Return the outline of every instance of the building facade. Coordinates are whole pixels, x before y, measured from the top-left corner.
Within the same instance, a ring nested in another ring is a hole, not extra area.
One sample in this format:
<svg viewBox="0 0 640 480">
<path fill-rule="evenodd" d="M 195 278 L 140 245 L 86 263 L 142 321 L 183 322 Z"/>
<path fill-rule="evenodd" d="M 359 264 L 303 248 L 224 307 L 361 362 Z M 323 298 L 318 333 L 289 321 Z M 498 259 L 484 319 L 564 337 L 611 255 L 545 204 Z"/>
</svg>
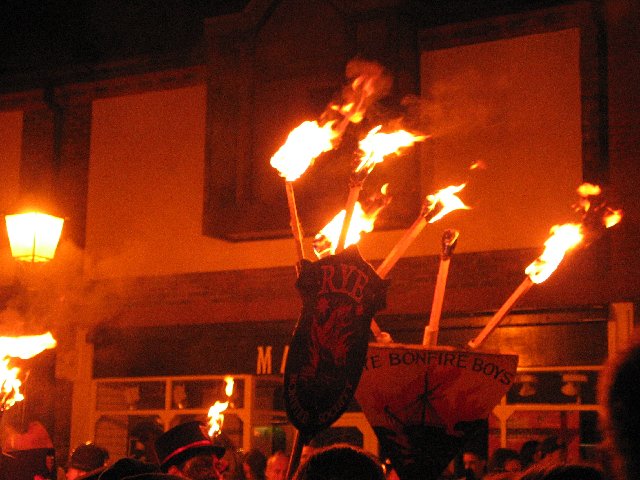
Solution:
<svg viewBox="0 0 640 480">
<path fill-rule="evenodd" d="M 53 203 L 67 220 L 56 258 L 43 268 L 26 272 L 13 264 L 3 239 L 3 335 L 15 335 L 39 327 L 52 329 L 59 343 L 51 361 L 55 376 L 46 399 L 25 400 L 27 415 L 46 424 L 61 459 L 72 446 L 90 439 L 108 444 L 115 455 L 129 454 L 131 431 L 140 419 L 157 418 L 165 427 L 185 416 L 202 416 L 210 402 L 219 399 L 224 376 L 236 376 L 240 387 L 226 427 L 239 447 L 290 448 L 292 433 L 278 399 L 289 338 L 301 309 L 284 182 L 268 161 L 300 122 L 321 117 L 360 70 L 382 64 L 392 82 L 361 125 L 351 124 L 340 148 L 323 156 L 295 186 L 307 258 L 313 258 L 313 236 L 344 205 L 355 142 L 366 126 L 401 124 L 430 136 L 424 143 L 375 167 L 362 196 L 388 181 L 393 199 L 358 245 L 363 258 L 376 267 L 417 219 L 425 196 L 445 186 L 466 184 L 460 195 L 470 207 L 427 226 L 390 272 L 386 306 L 376 320 L 399 343 L 419 343 L 433 301 L 443 230 L 454 227 L 461 236 L 450 267 L 441 323 L 440 344 L 464 348 L 525 278 L 524 268 L 541 253 L 551 226 L 573 220 L 578 187 L 583 181 L 601 185 L 608 204 L 625 212 L 622 222 L 568 256 L 549 280 L 530 289 L 485 344 L 487 349 L 518 353 L 521 373 L 538 375 L 539 384 L 561 388 L 562 375 L 578 375 L 584 394 L 535 399 L 536 408 L 510 394 L 490 423 L 493 441 L 507 445 L 562 427 L 580 444 L 593 439 L 594 387 L 599 367 L 627 338 L 635 322 L 634 308 L 640 283 L 637 186 L 638 122 L 638 8 L 634 1 L 534 2 L 429 2 L 373 1 L 353 2 L 253 0 L 239 3 L 233 12 L 201 19 L 202 35 L 187 49 L 133 56 L 125 60 L 53 69 L 45 75 L 6 73 L 0 95 L 0 130 L 3 182 L 0 193 L 3 211 L 31 196 Z M 355 406 L 345 417 L 345 428 L 359 428 L 362 443 L 373 449 L 370 430 Z M 530 412 L 552 412 L 538 423 Z"/>
</svg>

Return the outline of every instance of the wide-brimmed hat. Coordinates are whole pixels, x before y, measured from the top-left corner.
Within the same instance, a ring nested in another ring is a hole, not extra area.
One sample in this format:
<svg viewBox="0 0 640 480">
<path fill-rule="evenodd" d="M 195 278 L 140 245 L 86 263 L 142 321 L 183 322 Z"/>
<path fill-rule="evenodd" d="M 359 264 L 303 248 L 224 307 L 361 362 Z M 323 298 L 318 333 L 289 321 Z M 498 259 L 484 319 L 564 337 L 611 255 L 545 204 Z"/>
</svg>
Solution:
<svg viewBox="0 0 640 480">
<path fill-rule="evenodd" d="M 197 421 L 192 421 L 175 426 L 157 438 L 155 442 L 155 446 L 160 465 L 162 471 L 166 472 L 170 466 L 177 465 L 194 456 L 202 454 L 214 454 L 220 458 L 225 454 L 225 448 L 214 444 L 207 433 L 205 425 Z"/>
</svg>

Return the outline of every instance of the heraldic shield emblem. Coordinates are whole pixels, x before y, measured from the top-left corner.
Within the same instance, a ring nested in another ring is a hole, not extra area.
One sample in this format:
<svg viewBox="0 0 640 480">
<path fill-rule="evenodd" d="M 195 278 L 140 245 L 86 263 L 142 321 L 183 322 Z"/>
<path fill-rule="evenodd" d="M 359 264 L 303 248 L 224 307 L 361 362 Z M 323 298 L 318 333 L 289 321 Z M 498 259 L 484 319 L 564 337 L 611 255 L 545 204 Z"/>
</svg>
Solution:
<svg viewBox="0 0 640 480">
<path fill-rule="evenodd" d="M 382 455 L 390 459 L 401 480 L 436 480 L 452 459 L 456 456 L 469 440 L 483 429 L 488 416 L 514 382 L 518 363 L 518 355 L 479 352 L 448 347 L 431 347 L 416 345 L 371 343 L 367 355 L 366 364 L 355 396 L 378 438 Z"/>
<path fill-rule="evenodd" d="M 313 263 L 305 260 L 301 261 L 301 271 L 296 285 L 301 295 L 303 303 L 302 312 L 293 333 L 284 373 L 284 391 L 286 411 L 290 421 L 304 437 L 309 439 L 339 418 L 351 402 L 359 382 L 364 366 L 370 333 L 370 324 L 374 314 L 385 306 L 387 282 L 381 279 L 370 265 L 362 259 L 356 246 L 351 246 L 339 254 L 330 256 Z"/>
</svg>

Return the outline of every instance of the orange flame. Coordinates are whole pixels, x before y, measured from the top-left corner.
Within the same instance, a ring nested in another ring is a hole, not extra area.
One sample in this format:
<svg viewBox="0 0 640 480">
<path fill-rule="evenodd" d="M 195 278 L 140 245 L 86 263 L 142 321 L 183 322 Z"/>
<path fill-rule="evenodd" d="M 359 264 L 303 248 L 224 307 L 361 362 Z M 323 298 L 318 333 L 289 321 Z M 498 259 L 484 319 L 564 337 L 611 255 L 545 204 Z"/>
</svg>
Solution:
<svg viewBox="0 0 640 480">
<path fill-rule="evenodd" d="M 337 245 L 346 213 L 344 208 L 326 225 L 320 231 L 316 236 L 314 242 L 314 249 L 317 256 L 321 258 L 327 255 L 335 253 L 335 249 Z M 356 202 L 351 222 L 348 229 L 344 247 L 346 248 L 359 242 L 361 238 L 361 233 L 367 233 L 373 230 L 375 221 L 380 210 L 379 208 L 370 214 L 365 212 L 361 206 L 360 202 Z"/>
<path fill-rule="evenodd" d="M 534 283 L 539 284 L 543 282 L 555 271 L 569 249 L 573 248 L 581 242 L 584 236 L 581 230 L 581 225 L 572 223 L 553 226 L 550 231 L 552 235 L 545 243 L 545 249 L 543 253 L 526 268 L 525 272 Z"/>
<path fill-rule="evenodd" d="M 225 393 L 227 397 L 231 397 L 233 395 L 234 385 L 234 378 L 230 376 L 226 376 L 224 379 L 226 385 L 225 386 Z"/>
<path fill-rule="evenodd" d="M 601 199 L 594 199 L 603 192 L 600 186 L 587 183 L 582 183 L 577 190 L 580 199 L 576 207 L 577 211 L 583 214 L 583 225 L 587 225 L 594 229 L 598 230 L 602 226 L 609 228 L 617 224 L 621 221 L 623 215 L 621 210 L 614 210 L 607 206 L 605 201 Z"/>
<path fill-rule="evenodd" d="M 616 210 L 608 209 L 607 213 L 603 216 L 603 223 L 606 228 L 609 228 L 619 223 L 622 219 L 622 210 Z"/>
<path fill-rule="evenodd" d="M 10 408 L 17 402 L 24 400 L 24 397 L 20 390 L 22 383 L 18 378 L 18 376 L 20 369 L 16 367 L 10 368 L 8 365 L 9 359 L 5 358 L 0 363 L 0 393 L 1 397 L 0 402 L 0 413 Z"/>
<path fill-rule="evenodd" d="M 226 411 L 230 404 L 234 388 L 234 379 L 231 375 L 224 378 L 225 386 L 225 393 L 227 397 L 227 401 L 223 402 L 217 401 L 210 408 L 208 412 L 208 422 L 209 428 L 208 433 L 211 438 L 220 433 L 224 422 L 224 415 L 222 412 Z"/>
<path fill-rule="evenodd" d="M 363 120 L 367 104 L 367 99 L 374 95 L 376 90 L 375 86 L 376 80 L 374 77 L 368 77 L 364 75 L 361 75 L 354 80 L 351 84 L 352 93 L 360 98 L 357 102 L 353 101 L 346 103 L 340 107 L 336 107 L 337 111 L 344 116 L 346 121 L 358 124 Z"/>
<path fill-rule="evenodd" d="M 333 130 L 333 122 L 328 122 L 320 127 L 316 121 L 306 121 L 291 131 L 286 141 L 272 157 L 270 161 L 271 166 L 277 169 L 280 175 L 290 182 L 297 179 L 312 165 L 314 161 L 321 153 L 329 151 L 333 148 L 332 140 L 338 136 L 338 133 Z"/>
<path fill-rule="evenodd" d="M 229 401 L 224 402 L 216 401 L 214 405 L 211 406 L 208 412 L 209 421 L 208 422 L 209 426 L 208 435 L 211 437 L 218 435 L 221 431 L 224 420 L 224 416 L 223 412 L 227 409 L 229 405 Z"/>
<path fill-rule="evenodd" d="M 588 183 L 583 183 L 578 187 L 577 192 L 581 197 L 594 196 L 600 195 L 601 191 L 601 186 L 595 185 Z"/>
<path fill-rule="evenodd" d="M 368 132 L 366 137 L 359 142 L 359 147 L 362 152 L 360 163 L 355 170 L 357 172 L 365 171 L 369 174 L 375 165 L 375 164 L 383 162 L 384 158 L 389 155 L 395 153 L 399 153 L 401 148 L 412 146 L 416 142 L 421 141 L 427 138 L 426 136 L 414 135 L 404 130 L 400 130 L 389 133 L 383 133 L 379 132 L 382 126 L 379 125 Z"/>
<path fill-rule="evenodd" d="M 14 358 L 29 359 L 47 349 L 55 348 L 56 342 L 50 332 L 45 333 L 47 334 L 30 336 L 10 337 L 0 337 L 0 356 L 2 359 L 0 362 L 0 412 L 9 409 L 18 402 L 24 400 L 24 395 L 19 391 L 22 383 L 18 376 L 21 370 L 17 367 L 9 367 L 10 358 Z"/>
<path fill-rule="evenodd" d="M 466 183 L 458 186 L 449 186 L 440 190 L 434 194 L 431 194 L 426 197 L 426 211 L 428 215 L 434 214 L 428 221 L 428 223 L 433 223 L 439 220 L 452 211 L 460 209 L 470 209 L 456 194 L 466 187 Z M 437 213 L 435 209 L 439 204 L 441 208 Z"/>
<path fill-rule="evenodd" d="M 349 123 L 357 124 L 363 120 L 368 107 L 378 99 L 388 94 L 392 85 L 392 79 L 381 65 L 373 62 L 358 60 L 351 60 L 346 67 L 346 75 L 353 81 L 341 91 L 342 105 L 334 104 L 330 105 L 330 110 L 339 114 L 343 117 L 335 128 L 342 135 Z"/>
</svg>

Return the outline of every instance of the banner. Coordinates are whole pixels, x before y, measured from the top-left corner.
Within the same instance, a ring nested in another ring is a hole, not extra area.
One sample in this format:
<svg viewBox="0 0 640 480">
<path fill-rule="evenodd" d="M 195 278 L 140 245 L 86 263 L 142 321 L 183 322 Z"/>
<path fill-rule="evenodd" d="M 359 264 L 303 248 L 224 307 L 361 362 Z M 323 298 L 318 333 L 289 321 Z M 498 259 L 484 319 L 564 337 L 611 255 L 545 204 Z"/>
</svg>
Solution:
<svg viewBox="0 0 640 480">
<path fill-rule="evenodd" d="M 284 383 L 285 403 L 288 417 L 292 424 L 307 438 L 332 424 L 346 409 L 353 398 L 363 369 L 370 333 L 370 323 L 373 315 L 385 305 L 387 282 L 381 280 L 370 265 L 362 259 L 357 248 L 353 246 L 336 255 L 330 256 L 313 263 L 303 260 L 301 264 L 301 272 L 296 285 L 302 297 L 303 308 L 291 341 L 285 369 Z"/>
<path fill-rule="evenodd" d="M 378 438 L 383 456 L 389 458 L 402 480 L 416 479 L 435 480 L 471 437 L 484 427 L 484 422 L 493 408 L 498 404 L 514 382 L 518 359 L 518 355 L 496 354 L 442 347 L 395 344 L 385 345 L 371 343 L 369 347 L 356 398 Z"/>
</svg>

